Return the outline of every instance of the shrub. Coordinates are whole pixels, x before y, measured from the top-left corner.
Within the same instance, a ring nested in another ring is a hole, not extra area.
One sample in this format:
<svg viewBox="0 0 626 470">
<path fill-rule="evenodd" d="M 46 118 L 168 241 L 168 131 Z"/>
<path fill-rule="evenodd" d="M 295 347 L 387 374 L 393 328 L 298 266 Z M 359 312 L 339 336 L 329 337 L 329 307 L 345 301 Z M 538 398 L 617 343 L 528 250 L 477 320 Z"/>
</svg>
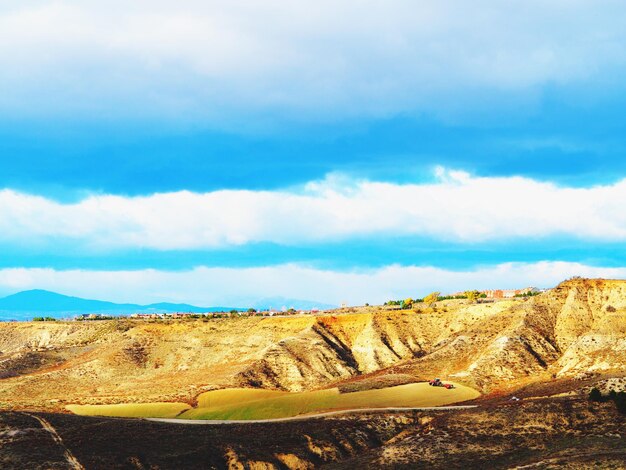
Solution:
<svg viewBox="0 0 626 470">
<path fill-rule="evenodd" d="M 472 290 L 470 291 L 466 291 L 464 294 L 466 298 L 471 302 L 469 303 L 474 303 L 479 297 L 482 294 L 478 291 L 476 290 Z"/>
<path fill-rule="evenodd" d="M 440 292 L 433 292 L 426 296 L 425 296 L 423 300 L 424 302 L 425 303 L 430 305 L 435 303 L 439 298 L 440 294 Z"/>
<path fill-rule="evenodd" d="M 622 391 L 617 393 L 616 393 L 614 398 L 613 399 L 618 411 L 622 414 L 626 414 L 626 392 Z"/>
<path fill-rule="evenodd" d="M 590 400 L 595 402 L 599 402 L 603 401 L 603 397 L 599 389 L 595 388 L 592 388 L 590 392 L 589 397 Z"/>
</svg>

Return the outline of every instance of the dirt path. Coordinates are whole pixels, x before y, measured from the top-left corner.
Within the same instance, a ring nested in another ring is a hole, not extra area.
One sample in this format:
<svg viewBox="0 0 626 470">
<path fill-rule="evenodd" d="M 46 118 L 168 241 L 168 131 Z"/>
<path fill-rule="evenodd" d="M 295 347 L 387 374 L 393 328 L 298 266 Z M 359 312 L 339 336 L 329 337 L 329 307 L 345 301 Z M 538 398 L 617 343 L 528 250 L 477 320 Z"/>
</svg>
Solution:
<svg viewBox="0 0 626 470">
<path fill-rule="evenodd" d="M 332 411 L 313 414 L 309 414 L 290 417 L 252 420 L 199 420 L 168 418 L 142 418 L 151 421 L 179 424 L 196 425 L 223 424 L 234 424 L 267 423 L 293 421 L 315 419 L 344 414 L 365 413 L 386 411 L 384 412 L 419 411 L 451 411 L 477 408 L 479 405 L 461 405 L 457 406 L 419 407 L 370 408 L 364 408 Z"/>
<path fill-rule="evenodd" d="M 63 449 L 65 457 L 69 465 L 69 467 L 75 470 L 85 470 L 85 468 L 76 458 L 68 448 L 67 448 L 62 439 L 54 427 L 45 419 L 35 415 L 28 413 L 23 413 L 23 414 L 35 419 L 41 424 L 42 428 L 50 434 L 55 442 Z"/>
</svg>

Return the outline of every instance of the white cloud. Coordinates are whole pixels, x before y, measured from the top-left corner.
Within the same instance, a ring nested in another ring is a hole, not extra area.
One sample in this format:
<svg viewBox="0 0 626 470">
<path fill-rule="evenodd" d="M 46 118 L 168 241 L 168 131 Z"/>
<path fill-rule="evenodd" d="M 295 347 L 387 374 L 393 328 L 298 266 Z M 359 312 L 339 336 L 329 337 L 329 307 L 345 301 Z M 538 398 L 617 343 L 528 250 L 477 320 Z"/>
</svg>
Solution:
<svg viewBox="0 0 626 470">
<path fill-rule="evenodd" d="M 8 189 L 0 191 L 0 241 L 26 246 L 64 240 L 87 249 L 148 248 L 161 250 L 214 248 L 258 242 L 297 245 L 343 240 L 360 237 L 425 236 L 460 243 L 533 238 L 563 235 L 582 239 L 600 241 L 626 241 L 626 179 L 610 185 L 585 188 L 570 188 L 520 177 L 475 177 L 463 172 L 438 169 L 436 182 L 424 184 L 395 184 L 330 176 L 326 180 L 312 182 L 300 188 L 276 191 L 222 190 L 208 193 L 176 192 L 137 197 L 103 195 L 91 196 L 76 203 L 66 204 Z"/>
<path fill-rule="evenodd" d="M 228 306 L 244 306 L 262 298 L 278 296 L 337 304 L 345 300 L 353 305 L 381 303 L 390 299 L 422 296 L 434 290 L 448 293 L 471 288 L 521 288 L 529 286 L 550 287 L 575 274 L 590 277 L 626 278 L 626 268 L 604 268 L 566 262 L 540 262 L 531 264 L 509 263 L 479 268 L 471 271 L 452 271 L 433 267 L 389 266 L 375 270 L 347 271 L 329 271 L 291 264 L 256 268 L 212 268 L 200 267 L 187 271 L 174 272 L 151 270 L 125 271 L 102 271 L 35 269 L 16 268 L 0 270 L 0 291 L 10 293 L 33 288 L 41 288 L 78 296 L 122 302 L 137 302 L 146 303 L 162 301 L 188 302 L 203 306 L 219 305 Z"/>
<path fill-rule="evenodd" d="M 295 116 L 305 113 L 344 115 L 380 115 L 422 109 L 439 111 L 484 89 L 499 93 L 530 92 L 546 84 L 569 84 L 609 75 L 625 65 L 626 9 L 622 3 L 612 0 L 544 1 L 508 2 L 447 0 L 436 2 L 423 0 L 319 1 L 191 1 L 77 2 L 57 1 L 22 1 L 0 7 L 0 86 L 13 92 L 3 94 L 0 107 L 26 113 L 75 109 L 103 113 L 131 113 L 134 105 L 149 114 L 157 110 L 181 115 L 198 113 L 223 120 L 228 112 L 283 109 Z"/>
</svg>

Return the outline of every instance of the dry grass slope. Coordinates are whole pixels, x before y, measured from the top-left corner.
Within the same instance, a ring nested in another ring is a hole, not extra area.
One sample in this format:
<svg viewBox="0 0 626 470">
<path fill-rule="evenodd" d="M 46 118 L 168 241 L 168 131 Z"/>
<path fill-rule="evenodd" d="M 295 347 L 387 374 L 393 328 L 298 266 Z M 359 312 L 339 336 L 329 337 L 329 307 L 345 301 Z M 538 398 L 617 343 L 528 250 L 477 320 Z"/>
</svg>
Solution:
<svg viewBox="0 0 626 470">
<path fill-rule="evenodd" d="M 118 321 L 75 323 L 0 323 L 0 408 L 9 409 L 63 410 L 67 404 L 105 404 L 166 402 L 196 404 L 196 396 L 209 390 L 238 387 L 252 387 L 293 392 L 310 391 L 372 379 L 380 373 L 425 378 L 436 376 L 462 383 L 488 393 L 521 387 L 536 382 L 575 377 L 583 373 L 626 374 L 626 281 L 570 280 L 535 298 L 469 305 L 465 300 L 444 301 L 421 313 L 368 308 L 355 313 L 305 317 L 224 319 L 207 322 L 166 322 Z"/>
</svg>

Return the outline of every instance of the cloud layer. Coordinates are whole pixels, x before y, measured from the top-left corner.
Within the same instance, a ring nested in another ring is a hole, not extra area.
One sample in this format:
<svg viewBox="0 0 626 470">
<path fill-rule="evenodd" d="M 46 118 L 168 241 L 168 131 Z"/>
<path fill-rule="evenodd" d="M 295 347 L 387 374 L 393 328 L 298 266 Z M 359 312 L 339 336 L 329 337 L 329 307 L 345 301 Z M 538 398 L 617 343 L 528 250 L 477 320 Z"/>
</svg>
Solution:
<svg viewBox="0 0 626 470">
<path fill-rule="evenodd" d="M 0 292 L 9 293 L 32 288 L 42 288 L 73 295 L 123 302 L 137 302 L 146 303 L 164 301 L 188 302 L 203 306 L 220 305 L 246 306 L 260 299 L 277 296 L 300 299 L 314 299 L 319 302 L 338 304 L 345 301 L 353 305 L 368 303 L 377 304 L 392 299 L 422 296 L 432 291 L 451 292 L 474 288 L 481 289 L 496 288 L 551 287 L 574 274 L 589 277 L 626 278 L 626 268 L 604 268 L 564 262 L 540 262 L 531 264 L 519 263 L 507 263 L 466 271 L 445 270 L 433 267 L 398 266 L 394 265 L 374 270 L 348 271 L 331 271 L 290 264 L 257 268 L 215 268 L 199 267 L 192 270 L 176 272 L 152 270 L 124 271 L 102 271 L 35 269 L 14 268 L 0 270 Z"/>
<path fill-rule="evenodd" d="M 416 110 L 440 111 L 470 101 L 470 94 L 484 102 L 481 90 L 489 89 L 493 99 L 518 92 L 534 95 L 538 87 L 557 84 L 572 85 L 619 74 L 626 62 L 625 41 L 626 7 L 614 0 L 539 1 L 509 2 L 447 0 L 438 2 L 422 0 L 284 2 L 280 1 L 188 1 L 175 3 L 163 1 L 107 2 L 19 1 L 0 6 L 0 86 L 13 92 L 1 95 L 0 107 L 21 114 L 80 111 L 111 115 L 158 112 L 181 118 L 190 112 L 224 120 L 227 113 L 281 110 L 290 115 L 383 115 Z"/>
<path fill-rule="evenodd" d="M 65 204 L 41 197 L 8 190 L 0 190 L 0 242 L 23 246 L 52 244 L 63 240 L 89 250 L 108 250 L 130 248 L 147 248 L 160 250 L 218 248 L 260 242 L 288 245 L 300 245 L 369 237 L 422 236 L 463 244 L 476 242 L 561 236 L 598 241 L 626 241 L 626 179 L 610 185 L 585 188 L 569 188 L 521 177 L 475 177 L 463 172 L 438 169 L 436 182 L 420 184 L 400 184 L 355 180 L 335 175 L 299 188 L 277 191 L 224 190 L 201 194 L 185 191 L 138 197 L 128 197 L 105 195 L 91 196 L 76 203 Z"/>
</svg>

